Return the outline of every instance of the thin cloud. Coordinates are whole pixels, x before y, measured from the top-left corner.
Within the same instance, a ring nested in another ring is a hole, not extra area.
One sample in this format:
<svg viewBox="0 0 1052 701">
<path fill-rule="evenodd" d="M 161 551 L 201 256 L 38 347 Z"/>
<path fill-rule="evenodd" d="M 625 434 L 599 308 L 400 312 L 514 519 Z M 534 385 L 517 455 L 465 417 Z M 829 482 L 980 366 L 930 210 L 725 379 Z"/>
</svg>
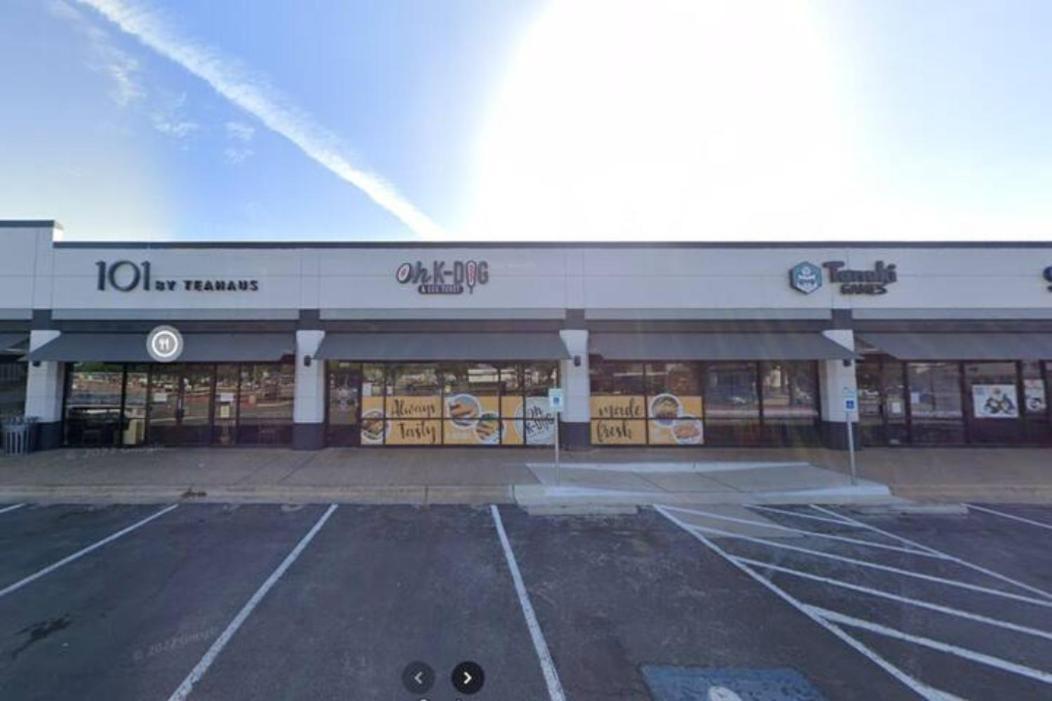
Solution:
<svg viewBox="0 0 1052 701">
<path fill-rule="evenodd" d="M 244 142 L 248 142 L 252 140 L 256 130 L 251 126 L 242 122 L 232 121 L 225 122 L 225 130 L 229 138 Z"/>
<path fill-rule="evenodd" d="M 223 152 L 224 158 L 229 164 L 238 165 L 254 154 L 253 148 L 240 148 L 231 146 L 225 148 Z"/>
<path fill-rule="evenodd" d="M 62 0 L 54 0 L 48 4 L 48 11 L 55 17 L 67 22 L 88 40 L 91 56 L 87 65 L 93 70 L 106 75 L 113 81 L 113 87 L 109 94 L 112 100 L 120 107 L 124 107 L 144 97 L 146 93 L 140 82 L 138 73 L 140 68 L 138 61 L 114 45 L 108 33 L 90 23 L 80 12 Z"/>
<path fill-rule="evenodd" d="M 419 236 L 427 238 L 440 238 L 444 236 L 442 229 L 382 178 L 353 164 L 331 132 L 314 124 L 306 114 L 280 97 L 260 77 L 252 75 L 236 62 L 230 60 L 206 46 L 186 40 L 166 26 L 149 8 L 123 0 L 77 0 L 83 4 L 91 7 L 144 44 L 206 82 L 218 93 L 259 120 L 270 129 L 288 139 L 306 155 L 341 178 L 358 188 L 377 204 L 392 214 Z"/>
</svg>

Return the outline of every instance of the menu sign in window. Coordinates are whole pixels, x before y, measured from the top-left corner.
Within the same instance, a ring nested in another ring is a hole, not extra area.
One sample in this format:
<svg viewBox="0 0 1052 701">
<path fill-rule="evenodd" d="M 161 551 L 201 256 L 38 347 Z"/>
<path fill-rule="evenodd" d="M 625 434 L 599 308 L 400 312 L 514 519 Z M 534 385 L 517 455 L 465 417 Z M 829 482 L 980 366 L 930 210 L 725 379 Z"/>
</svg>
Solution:
<svg viewBox="0 0 1052 701">
<path fill-rule="evenodd" d="M 663 393 L 654 396 L 638 395 L 594 395 L 591 399 L 591 435 L 593 445 L 699 445 L 703 443 L 702 400 L 700 396 Z"/>
<path fill-rule="evenodd" d="M 593 395 L 590 401 L 592 421 L 591 431 L 593 444 L 608 445 L 646 445 L 646 413 L 644 396 L 622 395 Z"/>
<path fill-rule="evenodd" d="M 362 400 L 361 441 L 363 445 L 529 445 L 553 445 L 555 437 L 555 416 L 551 411 L 546 397 L 499 396 L 459 393 L 446 396 L 387 396 L 385 405 L 383 396 L 364 396 Z"/>
<path fill-rule="evenodd" d="M 679 396 L 667 393 L 648 398 L 647 405 L 650 411 L 649 432 L 649 445 L 699 445 L 703 443 L 702 400 L 701 396 Z"/>
</svg>

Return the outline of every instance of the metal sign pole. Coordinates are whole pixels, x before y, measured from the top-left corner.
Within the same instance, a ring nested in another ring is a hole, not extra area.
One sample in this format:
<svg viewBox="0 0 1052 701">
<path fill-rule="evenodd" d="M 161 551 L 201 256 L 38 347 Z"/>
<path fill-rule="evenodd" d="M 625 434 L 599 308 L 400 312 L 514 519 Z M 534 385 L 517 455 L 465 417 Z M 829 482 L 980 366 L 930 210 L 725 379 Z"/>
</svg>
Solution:
<svg viewBox="0 0 1052 701">
<path fill-rule="evenodd" d="M 560 485 L 560 430 L 560 419 L 564 404 L 564 396 L 562 388 L 550 388 L 548 391 L 549 407 L 552 413 L 554 424 L 554 441 L 556 484 Z"/>
<path fill-rule="evenodd" d="M 560 463 L 559 426 L 560 422 L 559 418 L 559 414 L 555 414 L 555 456 L 556 478 L 557 487 L 560 483 L 560 476 L 561 468 Z"/>
<path fill-rule="evenodd" d="M 847 415 L 846 425 L 850 467 L 851 475 L 851 481 L 852 485 L 857 485 L 857 475 L 856 468 L 855 449 L 853 437 L 853 425 L 854 413 L 849 411 Z"/>
</svg>

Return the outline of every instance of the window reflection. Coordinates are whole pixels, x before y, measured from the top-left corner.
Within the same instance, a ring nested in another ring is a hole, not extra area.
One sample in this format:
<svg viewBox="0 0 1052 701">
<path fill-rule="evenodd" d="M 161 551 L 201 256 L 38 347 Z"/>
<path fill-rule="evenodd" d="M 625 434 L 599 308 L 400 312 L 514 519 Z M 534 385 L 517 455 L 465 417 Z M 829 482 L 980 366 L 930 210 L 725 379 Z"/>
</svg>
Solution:
<svg viewBox="0 0 1052 701">
<path fill-rule="evenodd" d="M 294 366 L 290 363 L 277 364 L 246 364 L 241 366 L 238 443 L 291 443 L 291 429 L 295 389 L 294 384 Z"/>
<path fill-rule="evenodd" d="M 914 443 L 964 443 L 963 411 L 961 395 L 960 373 L 958 363 L 907 363 L 907 378 L 909 389 L 909 402 L 912 421 Z"/>
<path fill-rule="evenodd" d="M 92 446 L 119 446 L 121 438 L 120 426 L 123 383 L 123 366 L 115 364 L 95 363 L 77 363 L 71 365 L 68 389 L 66 397 L 65 426 L 67 443 Z"/>
<path fill-rule="evenodd" d="M 6 358 L 0 357 L 0 418 L 11 416 L 21 416 L 24 411 L 27 372 L 26 363 L 17 361 L 13 358 Z"/>
<path fill-rule="evenodd" d="M 147 395 L 149 378 L 147 365 L 136 365 L 127 367 L 124 404 L 124 419 L 122 441 L 123 446 L 135 446 L 143 444 L 146 439 L 146 427 Z"/>
</svg>

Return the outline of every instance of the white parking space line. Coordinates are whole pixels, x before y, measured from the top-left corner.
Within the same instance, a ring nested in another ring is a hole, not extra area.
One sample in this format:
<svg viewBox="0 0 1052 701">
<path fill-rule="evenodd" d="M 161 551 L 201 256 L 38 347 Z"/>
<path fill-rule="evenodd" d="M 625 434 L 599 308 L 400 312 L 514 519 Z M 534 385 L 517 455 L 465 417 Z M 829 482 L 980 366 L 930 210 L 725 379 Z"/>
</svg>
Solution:
<svg viewBox="0 0 1052 701">
<path fill-rule="evenodd" d="M 983 512 L 1046 529 L 1052 530 L 1052 524 L 1033 520 L 1015 515 L 984 507 L 972 504 L 966 504 L 967 509 Z"/>
<path fill-rule="evenodd" d="M 491 512 L 498 535 L 520 604 L 547 685 L 550 701 L 565 701 L 566 697 L 544 636 L 532 605 L 508 538 L 497 505 L 491 505 Z"/>
<path fill-rule="evenodd" d="M 878 533 L 904 544 L 910 545 L 932 553 L 938 553 L 935 549 L 891 532 L 859 521 L 816 504 L 812 504 L 808 507 L 839 520 L 844 524 Z"/>
<path fill-rule="evenodd" d="M 839 518 L 832 518 L 821 516 L 817 516 L 784 509 L 757 504 L 746 504 L 747 508 L 757 510 L 781 514 L 804 519 L 824 522 L 844 526 L 849 526 L 853 525 Z"/>
<path fill-rule="evenodd" d="M 960 565 L 987 575 L 1052 600 L 1052 593 L 1020 581 L 990 569 L 962 559 L 944 552 L 891 533 L 844 515 L 835 513 L 813 504 L 812 507 L 824 513 L 839 516 L 863 528 L 894 537 L 903 542 L 928 550 L 933 553 L 941 554 L 948 560 Z"/>
<path fill-rule="evenodd" d="M 1052 684 L 1052 673 L 1017 664 L 1007 660 L 928 638 L 909 634 L 880 624 L 849 616 L 829 610 L 804 604 L 806 608 L 812 613 L 825 619 L 851 627 L 859 628 L 877 634 L 901 640 L 949 654 L 1048 684 Z"/>
<path fill-rule="evenodd" d="M 849 646 L 886 671 L 899 681 L 925 699 L 932 701 L 946 701 L 955 697 L 942 691 L 926 685 L 889 662 L 863 643 L 848 634 L 838 626 L 816 614 L 813 607 L 808 606 L 744 565 L 738 562 L 719 546 L 698 532 L 697 527 L 692 527 L 674 516 L 661 505 L 655 505 L 655 509 L 673 523 L 683 529 L 729 563 L 772 592 L 814 622 L 827 630 Z"/>
<path fill-rule="evenodd" d="M 270 575 L 242 608 L 201 659 L 170 697 L 170 701 L 180 701 L 187 698 L 194 686 L 204 675 L 217 657 L 260 602 L 288 569 L 298 558 L 337 508 L 337 504 L 332 504 L 275 570 Z"/>
<path fill-rule="evenodd" d="M 110 535 L 105 538 L 70 555 L 8 586 L 0 591 L 0 597 L 5 596 L 54 571 L 92 552 L 177 508 L 178 504 L 174 504 L 160 510 L 156 513 Z"/>
<path fill-rule="evenodd" d="M 723 515 L 700 510 L 674 506 L 665 506 L 670 510 L 698 515 L 703 517 L 795 533 L 808 536 L 843 542 L 851 544 L 883 549 L 926 557 L 932 557 L 942 559 L 949 559 L 941 555 L 918 549 L 895 546 L 858 539 L 785 526 L 770 522 L 763 522 Z"/>
<path fill-rule="evenodd" d="M 941 605 L 835 579 L 774 564 L 737 556 L 732 556 L 738 561 L 755 568 L 774 571 L 873 596 L 950 615 L 1021 633 L 1052 640 L 1052 633 L 954 608 Z"/>
<path fill-rule="evenodd" d="M 0 508 L 0 514 L 3 514 L 12 511 L 16 510 L 25 506 L 24 502 L 19 504 L 17 504 L 3 508 Z"/>
<path fill-rule="evenodd" d="M 746 541 L 775 548 L 793 551 L 821 558 L 829 559 L 869 568 L 974 591 L 1048 608 L 1052 608 L 1052 602 L 1027 596 L 981 586 L 958 580 L 944 578 L 871 562 L 792 545 L 786 543 L 743 535 L 724 530 L 690 524 L 684 524 L 689 528 L 724 537 Z"/>
</svg>

